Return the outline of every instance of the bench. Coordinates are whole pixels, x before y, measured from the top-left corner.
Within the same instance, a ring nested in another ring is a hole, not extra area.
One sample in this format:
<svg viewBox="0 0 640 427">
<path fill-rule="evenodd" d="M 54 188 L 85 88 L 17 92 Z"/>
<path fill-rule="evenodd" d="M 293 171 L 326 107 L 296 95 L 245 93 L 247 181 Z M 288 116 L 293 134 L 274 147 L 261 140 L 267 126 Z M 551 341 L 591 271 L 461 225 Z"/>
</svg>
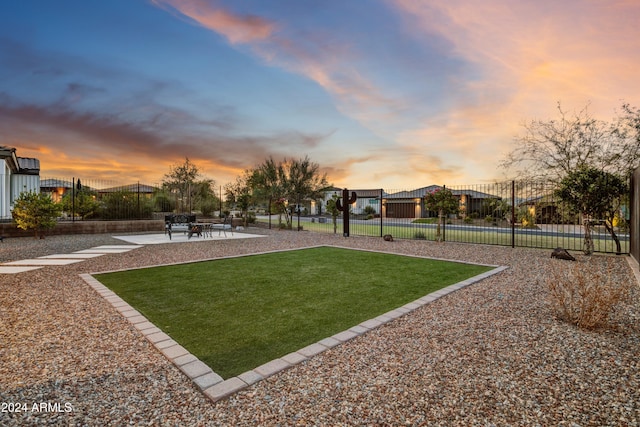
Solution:
<svg viewBox="0 0 640 427">
<path fill-rule="evenodd" d="M 173 215 L 165 215 L 165 235 L 168 234 L 170 239 L 172 232 L 177 231 L 182 231 L 184 235 L 187 232 L 191 232 L 192 228 L 192 224 L 196 221 L 196 215 L 178 214 Z"/>
<path fill-rule="evenodd" d="M 215 223 L 211 224 L 211 229 L 214 230 L 218 230 L 220 236 L 220 233 L 224 232 L 226 238 L 226 232 L 227 230 L 231 231 L 231 232 L 233 236 L 232 218 L 233 220 L 232 216 L 228 215 L 224 219 L 222 223 Z"/>
</svg>

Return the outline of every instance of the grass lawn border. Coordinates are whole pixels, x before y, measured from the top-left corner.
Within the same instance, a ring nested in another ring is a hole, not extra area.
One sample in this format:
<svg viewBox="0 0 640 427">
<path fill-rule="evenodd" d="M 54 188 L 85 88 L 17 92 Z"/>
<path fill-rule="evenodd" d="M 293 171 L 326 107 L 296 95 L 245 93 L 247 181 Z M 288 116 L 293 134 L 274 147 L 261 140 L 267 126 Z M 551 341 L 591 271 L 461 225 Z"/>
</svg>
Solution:
<svg viewBox="0 0 640 427">
<path fill-rule="evenodd" d="M 323 247 L 328 247 L 435 260 L 493 267 L 493 269 L 448 286 L 388 312 L 363 322 L 355 326 L 277 359 L 273 360 L 237 376 L 225 380 L 152 323 L 116 294 L 93 277 L 93 275 L 121 271 L 127 271 L 155 267 L 154 265 L 85 274 L 80 274 L 81 278 L 118 311 L 149 341 L 171 362 L 194 382 L 203 393 L 215 402 L 286 369 L 311 358 L 329 349 L 348 341 L 417 309 L 448 294 L 478 282 L 503 271 L 509 267 L 490 264 L 486 264 L 384 251 L 345 247 L 340 245 L 314 245 L 309 247 L 268 251 L 165 264 L 163 266 L 177 265 L 275 253 Z"/>
</svg>

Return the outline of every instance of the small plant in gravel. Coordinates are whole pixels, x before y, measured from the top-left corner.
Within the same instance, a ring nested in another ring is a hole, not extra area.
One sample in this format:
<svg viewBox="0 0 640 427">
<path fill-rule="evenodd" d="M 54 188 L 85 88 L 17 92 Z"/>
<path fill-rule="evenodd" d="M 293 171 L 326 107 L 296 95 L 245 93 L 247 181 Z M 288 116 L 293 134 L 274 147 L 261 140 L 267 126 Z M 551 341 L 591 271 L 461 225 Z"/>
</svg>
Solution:
<svg viewBox="0 0 640 427">
<path fill-rule="evenodd" d="M 630 286 L 628 282 L 617 280 L 612 263 L 608 262 L 606 268 L 590 263 L 580 262 L 574 265 L 570 265 L 562 261 L 553 261 L 546 280 L 551 303 L 558 317 L 563 320 L 585 329 L 595 329 L 607 326 L 611 315 L 615 309 L 629 294 Z"/>
<path fill-rule="evenodd" d="M 43 193 L 29 192 L 22 192 L 16 200 L 12 212 L 12 216 L 18 228 L 25 230 L 34 230 L 36 238 L 40 237 L 43 238 L 42 231 L 53 228 L 58 224 L 56 219 L 62 211 L 62 207 L 54 202 L 49 195 Z"/>
<path fill-rule="evenodd" d="M 424 232 L 420 231 L 416 231 L 414 234 L 414 239 L 420 240 L 424 240 L 426 239 L 426 235 Z"/>
</svg>

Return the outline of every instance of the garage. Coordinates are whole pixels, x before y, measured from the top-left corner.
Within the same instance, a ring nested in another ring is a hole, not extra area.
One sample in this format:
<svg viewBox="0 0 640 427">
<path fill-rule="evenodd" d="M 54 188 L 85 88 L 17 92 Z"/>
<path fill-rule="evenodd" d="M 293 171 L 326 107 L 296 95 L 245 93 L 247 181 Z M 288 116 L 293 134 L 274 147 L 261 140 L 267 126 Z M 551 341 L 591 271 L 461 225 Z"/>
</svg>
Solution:
<svg viewBox="0 0 640 427">
<path fill-rule="evenodd" d="M 415 202 L 392 202 L 388 201 L 386 205 L 386 218 L 416 218 L 416 206 Z"/>
</svg>

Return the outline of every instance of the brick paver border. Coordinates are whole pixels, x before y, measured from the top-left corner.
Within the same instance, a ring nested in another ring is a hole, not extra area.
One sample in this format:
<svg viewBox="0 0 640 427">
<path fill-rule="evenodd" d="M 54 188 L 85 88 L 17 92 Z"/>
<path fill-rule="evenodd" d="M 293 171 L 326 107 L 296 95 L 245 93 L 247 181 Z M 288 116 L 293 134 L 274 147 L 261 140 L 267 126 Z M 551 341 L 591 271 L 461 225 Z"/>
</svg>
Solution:
<svg viewBox="0 0 640 427">
<path fill-rule="evenodd" d="M 441 289 L 395 309 L 327 338 L 264 364 L 237 376 L 225 380 L 169 336 L 163 332 L 120 297 L 97 280 L 90 274 L 81 274 L 80 277 L 119 312 L 139 331 L 170 361 L 197 385 L 205 395 L 215 402 L 319 354 L 327 350 L 366 333 L 451 293 L 481 281 L 508 268 L 507 266 L 487 265 L 494 269 Z M 455 260 L 445 260 L 455 262 L 462 262 Z"/>
</svg>

